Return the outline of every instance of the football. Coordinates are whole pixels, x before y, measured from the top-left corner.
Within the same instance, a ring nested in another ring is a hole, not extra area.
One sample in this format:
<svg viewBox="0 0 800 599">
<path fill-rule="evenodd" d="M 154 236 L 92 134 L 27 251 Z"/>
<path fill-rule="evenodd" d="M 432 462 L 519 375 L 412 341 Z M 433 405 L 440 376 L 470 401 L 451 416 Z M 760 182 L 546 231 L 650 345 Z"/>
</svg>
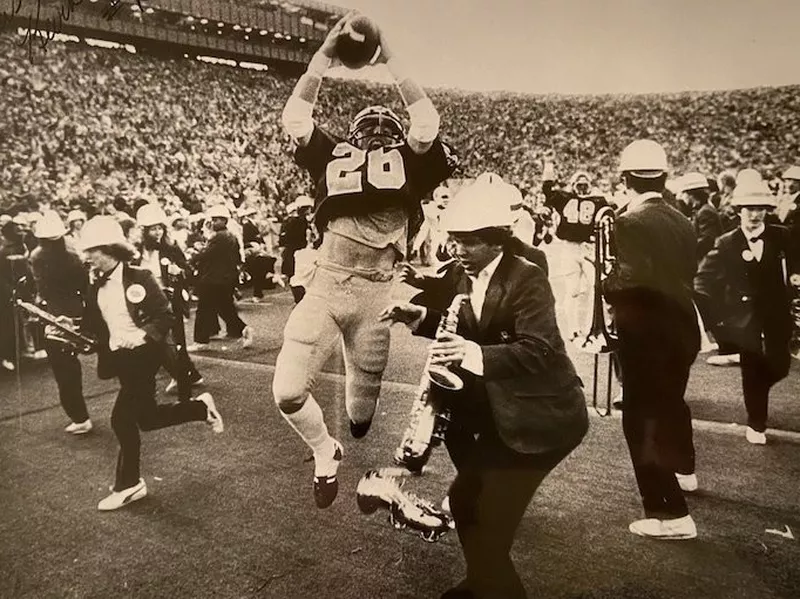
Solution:
<svg viewBox="0 0 800 599">
<path fill-rule="evenodd" d="M 344 26 L 336 41 L 336 54 L 344 66 L 353 69 L 358 69 L 370 63 L 378 52 L 380 36 L 378 28 L 372 20 L 363 15 L 354 15 Z"/>
</svg>

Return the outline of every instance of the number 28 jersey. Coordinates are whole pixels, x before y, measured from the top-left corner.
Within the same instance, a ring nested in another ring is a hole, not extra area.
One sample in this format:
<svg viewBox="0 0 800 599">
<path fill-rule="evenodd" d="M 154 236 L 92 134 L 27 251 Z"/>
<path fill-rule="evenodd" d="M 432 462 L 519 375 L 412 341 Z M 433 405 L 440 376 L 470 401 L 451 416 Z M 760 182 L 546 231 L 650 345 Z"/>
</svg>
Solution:
<svg viewBox="0 0 800 599">
<path fill-rule="evenodd" d="M 552 189 L 552 182 L 546 182 L 543 190 L 546 198 L 545 204 L 558 212 L 561 219 L 555 233 L 558 238 L 567 241 L 580 243 L 591 241 L 593 233 L 595 215 L 600 208 L 609 204 L 603 196 L 578 196 L 574 194 Z"/>
<path fill-rule="evenodd" d="M 315 221 L 319 230 L 324 231 L 329 221 L 335 217 L 365 215 L 401 207 L 407 216 L 421 222 L 420 200 L 451 175 L 457 165 L 457 159 L 448 146 L 437 137 L 426 153 L 417 155 L 406 142 L 368 151 L 360 149 L 345 140 L 334 136 L 316 125 L 308 145 L 298 148 L 295 154 L 296 163 L 308 171 L 316 185 Z"/>
</svg>

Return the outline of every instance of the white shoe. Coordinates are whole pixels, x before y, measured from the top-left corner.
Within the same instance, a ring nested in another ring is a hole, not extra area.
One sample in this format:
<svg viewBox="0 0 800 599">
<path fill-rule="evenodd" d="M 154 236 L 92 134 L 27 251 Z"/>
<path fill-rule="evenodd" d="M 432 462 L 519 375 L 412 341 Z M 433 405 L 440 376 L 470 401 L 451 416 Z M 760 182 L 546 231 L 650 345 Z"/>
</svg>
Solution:
<svg viewBox="0 0 800 599">
<path fill-rule="evenodd" d="M 70 433 L 76 435 L 85 434 L 89 432 L 93 429 L 93 425 L 90 419 L 88 419 L 83 422 L 79 423 L 71 423 L 64 428 L 65 432 Z"/>
<path fill-rule="evenodd" d="M 109 511 L 118 509 L 127 505 L 137 500 L 144 498 L 147 494 L 147 488 L 144 480 L 140 478 L 138 484 L 118 492 L 112 491 L 110 495 L 105 498 L 98 503 L 98 510 L 103 511 Z"/>
<path fill-rule="evenodd" d="M 687 475 L 678 473 L 675 474 L 680 487 L 684 492 L 695 492 L 698 488 L 698 480 L 696 474 L 691 474 Z"/>
<path fill-rule="evenodd" d="M 242 347 L 246 349 L 252 346 L 254 338 L 254 332 L 250 326 L 246 326 L 242 332 Z"/>
<path fill-rule="evenodd" d="M 176 380 L 175 379 L 171 379 L 167 386 L 166 385 L 165 394 L 172 394 L 173 392 L 177 392 L 178 385 Z"/>
<path fill-rule="evenodd" d="M 8 360 L 2 360 L 2 367 L 6 370 L 10 371 L 14 371 L 15 367 L 14 363 Z"/>
<path fill-rule="evenodd" d="M 656 539 L 669 540 L 674 540 L 691 539 L 696 538 L 697 534 L 696 526 L 690 514 L 681 518 L 661 520 L 654 518 L 649 518 L 635 521 L 629 525 L 629 531 L 640 536 L 648 537 Z"/>
<path fill-rule="evenodd" d="M 755 431 L 755 430 L 748 426 L 746 429 L 746 438 L 749 443 L 756 445 L 766 445 L 766 433 L 762 432 Z"/>
<path fill-rule="evenodd" d="M 47 354 L 45 350 L 44 349 L 40 349 L 35 351 L 32 356 L 34 360 L 40 360 L 47 359 Z"/>
<path fill-rule="evenodd" d="M 209 393 L 203 393 L 197 397 L 194 401 L 199 401 L 205 403 L 207 410 L 207 416 L 206 421 L 210 426 L 212 428 L 213 432 L 218 434 L 224 432 L 224 424 L 222 418 L 215 405 L 212 395 Z"/>
<path fill-rule="evenodd" d="M 710 365 L 719 366 L 725 366 L 738 365 L 740 362 L 740 354 L 726 354 L 724 355 L 711 356 L 706 359 L 706 363 Z"/>
<path fill-rule="evenodd" d="M 220 332 L 216 334 L 209 337 L 210 340 L 224 340 L 227 338 L 227 334 Z"/>
<path fill-rule="evenodd" d="M 187 346 L 187 352 L 195 352 L 206 351 L 211 349 L 211 343 L 194 343 Z"/>
</svg>

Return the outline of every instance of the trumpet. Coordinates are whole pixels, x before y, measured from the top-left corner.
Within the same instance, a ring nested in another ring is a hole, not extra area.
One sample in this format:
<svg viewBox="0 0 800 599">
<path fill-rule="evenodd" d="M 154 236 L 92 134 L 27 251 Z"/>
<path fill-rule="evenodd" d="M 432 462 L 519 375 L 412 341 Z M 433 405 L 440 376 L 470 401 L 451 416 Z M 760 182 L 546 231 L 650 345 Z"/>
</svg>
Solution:
<svg viewBox="0 0 800 599">
<path fill-rule="evenodd" d="M 461 378 L 446 366 L 432 365 L 428 357 L 410 413 L 409 422 L 394 456 L 394 462 L 414 473 L 420 473 L 427 462 L 434 447 L 442 444 L 450 419 L 450 410 L 431 395 L 431 383 L 443 390 L 451 392 L 461 390 L 464 384 Z M 457 294 L 440 321 L 436 336 L 444 332 L 454 333 L 457 329 L 459 312 L 462 303 L 469 298 L 467 294 Z"/>
<path fill-rule="evenodd" d="M 73 351 L 84 354 L 92 353 L 95 349 L 96 340 L 81 333 L 70 323 L 71 319 L 64 317 L 58 317 L 42 309 L 35 305 L 20 299 L 15 299 L 16 306 L 38 320 L 46 324 L 45 329 L 45 338 L 49 340 L 60 344 Z"/>
<path fill-rule="evenodd" d="M 592 320 L 589 332 L 581 347 L 594 355 L 592 399 L 594 410 L 602 417 L 611 414 L 611 391 L 613 371 L 613 359 L 611 355 L 619 339 L 606 322 L 606 313 L 601 286 L 611 273 L 616 263 L 616 249 L 614 235 L 615 212 L 613 208 L 607 206 L 600 209 L 594 217 L 594 260 L 595 272 Z M 598 406 L 598 387 L 599 355 L 609 353 L 605 408 Z"/>
</svg>

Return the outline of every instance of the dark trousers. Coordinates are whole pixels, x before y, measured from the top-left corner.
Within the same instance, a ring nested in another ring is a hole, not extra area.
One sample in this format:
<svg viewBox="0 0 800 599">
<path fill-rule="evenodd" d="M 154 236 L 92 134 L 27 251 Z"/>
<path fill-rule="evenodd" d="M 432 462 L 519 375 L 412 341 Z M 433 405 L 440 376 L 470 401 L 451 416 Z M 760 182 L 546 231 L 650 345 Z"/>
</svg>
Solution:
<svg viewBox="0 0 800 599">
<path fill-rule="evenodd" d="M 574 448 L 561 449 L 544 454 L 532 455 L 519 454 L 508 448 L 493 430 L 480 435 L 476 440 L 471 432 L 455 427 L 448 431 L 446 445 L 458 473 L 449 491 L 450 505 L 465 559 L 467 571 L 466 580 L 458 587 L 470 592 L 477 599 L 524 599 L 527 595 L 510 557 L 510 553 L 518 526 L 536 490 L 545 478 Z"/>
<path fill-rule="evenodd" d="M 119 491 L 136 485 L 140 477 L 140 430 L 147 431 L 159 429 L 192 421 L 206 421 L 207 411 L 205 403 L 193 401 L 165 404 L 157 404 L 155 397 L 155 376 L 161 364 L 163 351 L 159 346 L 147 344 L 131 350 L 124 349 L 113 352 L 112 357 L 120 385 L 120 389 L 111 416 L 111 425 L 120 445 L 117 463 L 114 490 Z"/>
<path fill-rule="evenodd" d="M 266 283 L 266 275 L 273 270 L 276 259 L 268 256 L 250 256 L 245 261 L 245 270 L 251 277 L 253 285 L 253 296 L 259 298 L 263 297 L 263 293 Z"/>
<path fill-rule="evenodd" d="M 740 364 L 744 399 L 748 420 L 748 426 L 759 432 L 764 432 L 767 426 L 768 414 L 768 398 L 771 387 L 785 377 L 788 369 L 784 369 L 782 363 L 779 367 L 771 362 L 764 354 L 742 350 L 741 355 L 741 360 Z"/>
<path fill-rule="evenodd" d="M 196 383 L 201 377 L 200 373 L 196 368 L 189 355 L 184 344 L 179 344 L 175 345 L 170 343 L 164 345 L 162 363 L 164 368 L 177 383 L 178 401 L 187 401 L 191 398 L 192 390 L 192 384 Z"/>
<path fill-rule="evenodd" d="M 25 338 L 22 335 L 22 327 L 19 326 L 15 329 L 17 322 L 15 311 L 10 299 L 6 297 L 0 297 L 0 323 L 3 323 L 0 327 L 0 360 L 7 360 L 16 364 L 17 333 L 21 341 Z"/>
<path fill-rule="evenodd" d="M 73 423 L 82 423 L 89 418 L 82 387 L 82 369 L 79 359 L 76 354 L 62 344 L 45 340 L 44 346 L 59 392 L 59 398 L 63 409 Z"/>
<path fill-rule="evenodd" d="M 674 473 L 690 474 L 694 472 L 695 460 L 692 433 L 691 412 L 684 399 L 690 368 L 699 350 L 699 336 L 697 330 L 684 321 L 641 309 L 637 306 L 617 311 L 617 325 L 620 343 L 617 353 L 621 370 L 624 395 L 623 428 L 646 516 L 664 519 L 688 516 L 688 507 Z"/>
<path fill-rule="evenodd" d="M 306 291 L 304 287 L 296 286 L 291 286 L 291 290 L 295 304 L 299 304 L 301 300 L 302 300 L 304 296 Z"/>
<path fill-rule="evenodd" d="M 218 316 L 225 322 L 227 335 L 236 338 L 241 337 L 245 324 L 239 317 L 233 300 L 234 284 L 214 284 L 198 283 L 195 289 L 198 300 L 194 331 L 194 340 L 198 343 L 208 343 L 211 336 L 219 332 Z"/>
</svg>

